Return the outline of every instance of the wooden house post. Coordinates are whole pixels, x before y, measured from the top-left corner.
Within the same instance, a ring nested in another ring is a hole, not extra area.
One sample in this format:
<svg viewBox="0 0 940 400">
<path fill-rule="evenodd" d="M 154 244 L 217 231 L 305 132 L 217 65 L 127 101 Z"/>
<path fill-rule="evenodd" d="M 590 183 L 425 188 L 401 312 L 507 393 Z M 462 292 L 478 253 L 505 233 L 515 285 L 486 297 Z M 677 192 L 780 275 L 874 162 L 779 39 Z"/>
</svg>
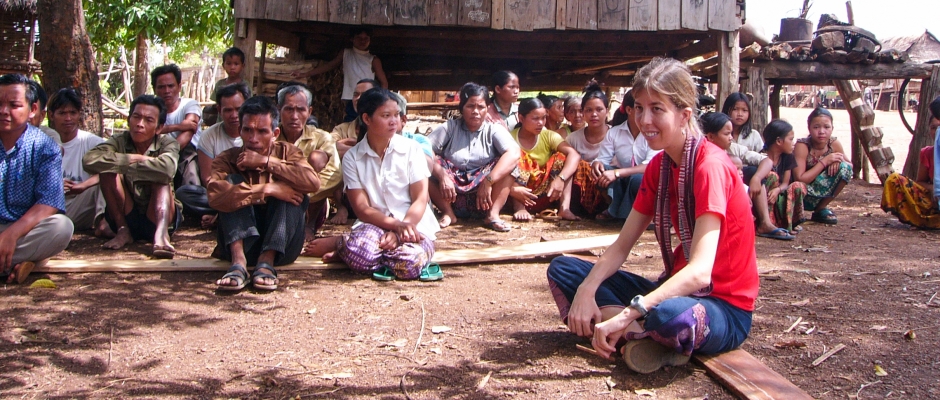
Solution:
<svg viewBox="0 0 940 400">
<path fill-rule="evenodd" d="M 875 115 L 873 110 L 863 99 L 863 92 L 857 80 L 835 80 L 834 83 L 849 113 L 852 127 L 853 142 L 857 139 L 867 154 L 878 175 L 882 184 L 893 171 L 892 164 L 894 160 L 894 156 L 890 149 L 882 146 L 881 140 L 883 136 L 882 128 L 873 126 Z M 863 159 L 852 158 L 853 168 L 857 166 L 866 168 Z M 855 176 L 858 176 L 859 169 L 855 169 Z M 854 151 L 855 143 L 852 144 Z M 854 155 L 852 157 L 861 157 Z"/>
<path fill-rule="evenodd" d="M 915 132 L 910 144 L 906 161 L 903 170 L 904 175 L 911 177 L 915 177 L 919 164 L 919 157 L 920 149 L 933 144 L 935 132 L 928 131 L 931 114 L 929 107 L 929 103 L 940 95 L 940 65 L 933 65 L 930 79 L 925 79 L 922 81 L 918 116 L 915 127 Z"/>
<path fill-rule="evenodd" d="M 747 68 L 747 80 L 745 86 L 744 92 L 749 93 L 754 97 L 751 103 L 750 119 L 751 123 L 751 129 L 761 132 L 768 123 L 768 84 L 765 78 L 764 68 L 753 66 Z"/>
<path fill-rule="evenodd" d="M 739 30 L 728 32 L 718 32 L 718 57 L 719 61 L 718 68 L 718 93 L 716 105 L 716 110 L 721 110 L 724 100 L 732 93 L 737 91 L 739 80 L 739 75 L 740 61 L 739 54 L 740 50 L 739 45 Z"/>
<path fill-rule="evenodd" d="M 234 40 L 234 46 L 242 50 L 245 55 L 245 65 L 243 71 L 243 76 L 249 87 L 254 87 L 253 82 L 255 76 L 256 64 L 255 58 L 257 33 L 257 20 L 240 18 L 236 20 Z"/>
</svg>

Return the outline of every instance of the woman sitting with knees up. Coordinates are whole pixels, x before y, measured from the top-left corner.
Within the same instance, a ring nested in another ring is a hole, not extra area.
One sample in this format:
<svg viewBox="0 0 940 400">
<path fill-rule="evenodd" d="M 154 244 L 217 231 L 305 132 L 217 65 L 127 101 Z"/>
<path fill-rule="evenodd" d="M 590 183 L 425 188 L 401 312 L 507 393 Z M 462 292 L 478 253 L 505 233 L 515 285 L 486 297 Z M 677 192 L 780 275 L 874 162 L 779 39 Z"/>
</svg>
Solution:
<svg viewBox="0 0 940 400">
<path fill-rule="evenodd" d="M 438 280 L 444 276 L 437 265 L 428 267 L 434 252 L 435 235 L 439 230 L 428 201 L 428 179 L 430 175 L 423 151 L 416 142 L 397 134 L 401 123 L 399 106 L 392 93 L 382 88 L 373 88 L 364 93 L 357 103 L 366 137 L 345 153 L 342 164 L 347 196 L 358 218 L 349 234 L 340 237 L 322 238 L 307 246 L 307 255 L 321 255 L 326 262 L 338 259 L 346 263 L 353 271 L 373 274 L 373 278 L 379 280 L 407 279 Z"/>
<path fill-rule="evenodd" d="M 922 229 L 940 229 L 940 210 L 938 206 L 936 190 L 936 145 L 925 147 L 920 151 L 918 169 L 914 180 L 897 173 L 893 173 L 885 180 L 881 207 L 884 211 L 895 215 L 901 222 Z M 934 136 L 940 127 L 940 96 L 930 103 L 931 116 L 929 128 L 929 132 Z"/>
<path fill-rule="evenodd" d="M 592 216 L 607 208 L 609 201 L 604 196 L 606 189 L 603 193 L 601 188 L 606 188 L 609 181 L 600 186 L 600 181 L 604 179 L 604 164 L 595 161 L 603 150 L 610 142 L 608 133 L 610 128 L 607 124 L 607 118 L 608 110 L 607 105 L 608 99 L 596 81 L 591 81 L 585 89 L 582 101 L 584 114 L 587 122 L 586 127 L 571 133 L 565 141 L 576 150 L 581 157 L 577 171 L 573 179 L 572 196 L 579 211 Z M 608 179 L 613 180 L 614 173 L 610 171 Z"/>
<path fill-rule="evenodd" d="M 796 180 L 794 172 L 797 163 L 793 155 L 794 147 L 794 134 L 792 125 L 782 120 L 773 120 L 763 130 L 764 150 L 768 157 L 759 163 L 757 171 L 751 181 L 751 191 L 762 187 L 766 192 L 766 201 L 771 210 L 770 215 L 771 223 L 778 227 L 790 233 L 797 233 L 803 229 L 799 225 L 804 221 L 803 214 L 803 205 L 806 188 L 805 184 Z M 786 237 L 776 233 L 763 234 L 758 235 L 782 240 Z"/>
<path fill-rule="evenodd" d="M 439 221 L 439 226 L 445 228 L 461 218 L 483 218 L 485 227 L 498 232 L 506 232 L 511 230 L 510 226 L 498 216 L 509 197 L 509 192 L 514 180 L 512 174 L 518 163 L 520 154 L 518 145 L 508 131 L 498 124 L 485 121 L 487 89 L 472 82 L 464 85 L 459 92 L 460 119 L 450 120 L 436 128 L 429 136 L 436 162 L 430 182 L 430 198 L 443 214 Z"/>
<path fill-rule="evenodd" d="M 738 160 L 741 164 L 740 172 L 742 176 L 742 180 L 748 187 L 748 192 L 751 198 L 753 211 L 757 223 L 756 232 L 758 236 L 783 240 L 792 240 L 793 236 L 789 234 L 787 230 L 776 226 L 771 218 L 768 203 L 767 189 L 763 186 L 760 178 L 752 180 L 760 163 L 765 159 L 766 155 L 749 150 L 744 146 L 734 142 L 732 136 L 732 125 L 730 117 L 722 113 L 708 112 L 701 116 L 700 123 L 706 138 L 711 142 L 724 150 L 733 161 Z"/>
<path fill-rule="evenodd" d="M 658 58 L 638 71 L 634 79 L 635 120 L 651 149 L 664 150 L 654 157 L 645 173 L 639 195 L 618 237 L 595 265 L 577 258 L 561 257 L 554 259 L 548 269 L 548 282 L 562 317 L 571 332 L 591 339 L 594 348 L 603 358 L 620 349 L 629 368 L 640 373 L 650 373 L 663 366 L 685 364 L 692 354 L 713 354 L 737 348 L 748 336 L 759 285 L 750 202 L 734 166 L 723 150 L 704 139 L 695 120 L 696 87 L 687 66 L 677 60 Z M 656 282 L 620 269 L 650 221 L 654 222 L 665 269 Z M 672 233 L 678 237 L 678 246 L 673 248 Z"/>
<path fill-rule="evenodd" d="M 556 133 L 544 127 L 547 111 L 539 99 L 530 98 L 521 100 L 519 107 L 519 122 L 511 134 L 521 148 L 521 157 L 518 164 L 518 176 L 510 194 L 513 199 L 514 221 L 530 221 L 532 217 L 531 212 L 546 210 L 552 202 L 560 201 L 557 217 L 568 220 L 580 220 L 570 209 L 572 186 L 572 179 L 577 170 L 581 158 L 577 151 Z"/>
<path fill-rule="evenodd" d="M 735 92 L 730 94 L 723 104 L 722 112 L 730 117 L 733 125 L 732 131 L 732 135 L 734 142 L 742 145 L 752 151 L 759 152 L 763 150 L 763 142 L 760 132 L 753 129 L 751 125 L 750 106 L 750 100 L 746 94 L 739 92 Z"/>
<path fill-rule="evenodd" d="M 837 218 L 828 206 L 851 179 L 853 174 L 852 165 L 845 153 L 842 145 L 837 139 L 832 137 L 833 125 L 833 116 L 827 109 L 819 107 L 812 111 L 807 119 L 809 131 L 809 136 L 798 140 L 794 149 L 794 154 L 797 164 L 793 172 L 797 180 L 806 184 L 806 195 L 804 199 L 804 209 L 812 212 L 812 220 L 819 223 L 836 225 Z"/>
</svg>

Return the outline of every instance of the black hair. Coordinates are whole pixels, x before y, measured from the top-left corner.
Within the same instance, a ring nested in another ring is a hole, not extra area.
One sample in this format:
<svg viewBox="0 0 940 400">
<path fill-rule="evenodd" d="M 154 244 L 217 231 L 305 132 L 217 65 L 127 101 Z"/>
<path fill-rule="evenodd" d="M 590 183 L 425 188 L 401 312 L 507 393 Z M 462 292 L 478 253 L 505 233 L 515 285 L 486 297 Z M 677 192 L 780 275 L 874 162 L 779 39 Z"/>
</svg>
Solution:
<svg viewBox="0 0 940 400">
<path fill-rule="evenodd" d="M 723 104 L 722 113 L 730 116 L 732 110 L 738 102 L 744 102 L 748 108 L 748 118 L 742 126 L 740 130 L 740 135 L 744 138 L 748 138 L 752 132 L 751 125 L 751 117 L 752 117 L 750 101 L 746 94 L 739 92 L 734 92 L 728 96 Z"/>
<path fill-rule="evenodd" d="M 811 124 L 812 120 L 818 117 L 823 116 L 828 117 L 832 122 L 834 119 L 830 111 L 820 106 L 814 109 L 809 115 L 807 119 L 807 125 Z"/>
<path fill-rule="evenodd" d="M 765 151 L 771 147 L 778 139 L 786 137 L 793 130 L 793 126 L 789 122 L 780 119 L 776 119 L 767 124 L 762 133 L 764 144 L 763 150 Z"/>
<path fill-rule="evenodd" d="M 362 94 L 358 102 L 357 107 L 360 119 L 364 115 L 373 116 L 377 109 L 389 101 L 395 101 L 397 105 L 397 100 L 390 91 L 379 86 L 368 90 Z M 368 127 L 364 122 L 359 127 L 357 142 L 362 140 L 367 133 Z"/>
<path fill-rule="evenodd" d="M 238 114 L 240 123 L 244 123 L 246 115 L 268 115 L 271 119 L 271 126 L 272 130 L 276 129 L 279 125 L 279 112 L 277 107 L 271 99 L 265 96 L 257 95 L 251 97 L 245 101 L 239 109 Z"/>
<path fill-rule="evenodd" d="M 242 94 L 243 100 L 247 100 L 250 96 L 250 90 L 247 85 L 243 82 L 239 82 L 234 84 L 226 85 L 220 88 L 216 93 L 214 101 L 218 104 L 220 104 L 222 99 L 232 97 L 238 94 Z"/>
<path fill-rule="evenodd" d="M 374 88 L 378 87 L 382 87 L 381 83 L 374 79 L 368 78 L 362 78 L 364 79 L 360 79 L 357 83 L 357 85 L 363 83 L 370 83 L 373 87 Z"/>
<path fill-rule="evenodd" d="M 624 95 L 621 104 L 627 107 L 634 107 L 635 105 L 635 99 L 633 95 L 633 89 L 629 89 Z"/>
<path fill-rule="evenodd" d="M 513 129 L 518 128 L 522 126 L 522 119 L 531 112 L 537 109 L 545 108 L 544 104 L 540 100 L 536 98 L 527 98 L 519 100 L 520 102 L 518 110 L 518 114 L 522 117 L 517 123 Z"/>
<path fill-rule="evenodd" d="M 939 119 L 940 119 L 940 96 L 939 96 L 933 100 L 929 105 L 929 108 L 934 118 Z"/>
<path fill-rule="evenodd" d="M 222 55 L 223 63 L 226 58 L 231 57 L 238 57 L 243 65 L 245 62 L 245 54 L 242 50 L 237 47 L 229 47 Z"/>
<path fill-rule="evenodd" d="M 516 74 L 510 71 L 503 70 L 495 73 L 492 77 L 492 82 L 495 91 L 495 87 L 499 86 L 501 87 L 506 85 L 510 81 L 513 76 L 518 78 Z"/>
<path fill-rule="evenodd" d="M 557 96 L 541 92 L 540 91 L 536 97 L 541 101 L 546 108 L 549 108 L 557 101 L 561 99 Z"/>
<path fill-rule="evenodd" d="M 48 96 L 46 92 L 40 83 L 34 80 L 30 79 L 28 84 L 32 87 L 36 95 L 36 100 L 34 101 L 39 103 L 39 111 L 45 111 L 48 103 Z"/>
<path fill-rule="evenodd" d="M 144 94 L 144 95 L 139 96 L 133 100 L 129 108 L 129 115 L 133 114 L 137 105 L 147 105 L 157 107 L 159 111 L 158 122 L 158 126 L 162 126 L 166 123 L 167 113 L 167 109 L 165 103 L 161 98 L 151 95 Z"/>
<path fill-rule="evenodd" d="M 360 34 L 360 33 L 364 33 L 371 38 L 373 36 L 372 31 L 373 30 L 364 26 L 356 26 L 356 27 L 351 28 L 349 37 L 351 38 L 356 36 Z"/>
<path fill-rule="evenodd" d="M 151 82 L 154 89 L 156 88 L 156 84 L 157 78 L 163 75 L 168 74 L 173 74 L 177 84 L 181 84 L 182 73 L 180 68 L 175 64 L 168 64 L 170 65 L 165 65 L 155 68 L 151 73 Z"/>
<path fill-rule="evenodd" d="M 730 117 L 724 113 L 716 112 L 707 112 L 700 117 L 699 120 L 702 130 L 705 134 L 715 134 L 722 130 L 727 123 L 731 121 Z"/>
<path fill-rule="evenodd" d="M 461 111 L 471 97 L 481 96 L 485 99 L 488 92 L 487 88 L 481 85 L 477 84 L 473 82 L 469 82 L 464 84 L 459 91 L 459 109 Z"/>
<path fill-rule="evenodd" d="M 38 101 L 37 94 L 34 87 L 30 84 L 30 80 L 24 75 L 15 73 L 0 75 L 0 86 L 17 85 L 15 84 L 24 85 L 25 91 L 25 98 L 30 106 Z"/>
<path fill-rule="evenodd" d="M 81 95 L 73 88 L 68 87 L 58 90 L 50 99 L 47 109 L 50 114 L 54 114 L 56 110 L 69 105 L 73 106 L 77 111 L 81 112 L 83 107 Z"/>
<path fill-rule="evenodd" d="M 592 79 L 583 90 L 584 94 L 582 98 L 582 108 L 590 99 L 599 99 L 605 107 L 608 107 L 609 101 L 607 96 L 601 87 L 599 83 Z"/>
</svg>

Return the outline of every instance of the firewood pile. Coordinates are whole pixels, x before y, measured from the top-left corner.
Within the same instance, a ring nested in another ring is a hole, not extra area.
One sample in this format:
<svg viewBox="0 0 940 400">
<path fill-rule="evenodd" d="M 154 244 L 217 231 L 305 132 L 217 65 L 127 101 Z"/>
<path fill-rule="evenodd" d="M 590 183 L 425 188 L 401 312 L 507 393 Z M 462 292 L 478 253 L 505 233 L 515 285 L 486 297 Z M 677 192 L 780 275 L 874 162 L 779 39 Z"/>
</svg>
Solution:
<svg viewBox="0 0 940 400">
<path fill-rule="evenodd" d="M 342 123 L 345 112 L 345 106 L 341 98 L 343 87 L 343 76 L 341 67 L 307 79 L 290 77 L 292 72 L 303 69 L 309 70 L 323 62 L 318 60 L 300 61 L 291 61 L 283 59 L 265 59 L 264 78 L 261 95 L 274 96 L 278 86 L 284 82 L 297 81 L 304 82 L 313 93 L 312 106 L 312 115 L 318 118 L 320 128 L 329 131 L 336 125 Z"/>
<path fill-rule="evenodd" d="M 825 63 L 848 64 L 902 63 L 911 59 L 906 52 L 893 49 L 884 49 L 872 33 L 860 28 L 833 19 L 831 15 L 823 15 L 819 27 L 813 40 L 780 42 L 773 43 L 763 47 L 755 43 L 742 49 L 741 54 L 741 60 L 762 60 L 769 61 L 773 60 L 806 61 L 817 61 Z"/>
</svg>

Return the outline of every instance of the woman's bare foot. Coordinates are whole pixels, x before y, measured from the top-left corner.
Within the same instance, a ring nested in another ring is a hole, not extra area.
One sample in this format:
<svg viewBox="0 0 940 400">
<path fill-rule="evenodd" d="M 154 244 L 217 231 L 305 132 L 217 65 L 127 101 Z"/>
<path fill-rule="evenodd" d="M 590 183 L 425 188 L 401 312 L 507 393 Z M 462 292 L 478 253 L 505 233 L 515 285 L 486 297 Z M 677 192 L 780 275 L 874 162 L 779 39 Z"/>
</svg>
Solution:
<svg viewBox="0 0 940 400">
<path fill-rule="evenodd" d="M 110 239 L 115 237 L 115 233 L 111 229 L 105 218 L 98 218 L 94 232 L 94 236 L 101 238 L 106 238 Z"/>
<path fill-rule="evenodd" d="M 532 221 L 533 217 L 525 208 L 521 208 L 523 209 L 516 210 L 513 216 L 513 220 L 515 221 L 522 222 L 528 222 Z"/>
<path fill-rule="evenodd" d="M 339 241 L 340 237 L 335 236 L 333 237 L 329 237 L 314 239 L 306 244 L 302 253 L 303 256 L 320 257 L 325 257 L 326 254 L 334 252 L 338 249 Z"/>
<path fill-rule="evenodd" d="M 114 237 L 102 246 L 106 249 L 117 250 L 122 248 L 128 244 L 133 242 L 133 238 L 127 226 L 121 226 L 118 230 Z"/>
<path fill-rule="evenodd" d="M 331 251 L 326 253 L 322 255 L 321 260 L 324 263 L 328 263 L 336 261 L 340 261 L 339 257 L 335 254 L 335 251 Z"/>
<path fill-rule="evenodd" d="M 441 228 L 445 228 L 449 226 L 458 219 L 456 217 L 455 215 L 451 215 L 445 214 L 439 220 L 439 225 Z"/>
<path fill-rule="evenodd" d="M 329 221 L 330 224 L 337 225 L 345 225 L 348 221 L 348 210 L 343 206 L 341 205 L 337 207 L 336 214 Z"/>
<path fill-rule="evenodd" d="M 570 210 L 560 210 L 557 215 L 563 219 L 566 220 L 572 221 L 576 221 L 581 220 L 581 218 L 572 213 Z"/>
<path fill-rule="evenodd" d="M 212 229 L 216 226 L 218 214 L 214 215 L 203 215 L 201 218 L 201 227 L 204 229 Z"/>
</svg>

